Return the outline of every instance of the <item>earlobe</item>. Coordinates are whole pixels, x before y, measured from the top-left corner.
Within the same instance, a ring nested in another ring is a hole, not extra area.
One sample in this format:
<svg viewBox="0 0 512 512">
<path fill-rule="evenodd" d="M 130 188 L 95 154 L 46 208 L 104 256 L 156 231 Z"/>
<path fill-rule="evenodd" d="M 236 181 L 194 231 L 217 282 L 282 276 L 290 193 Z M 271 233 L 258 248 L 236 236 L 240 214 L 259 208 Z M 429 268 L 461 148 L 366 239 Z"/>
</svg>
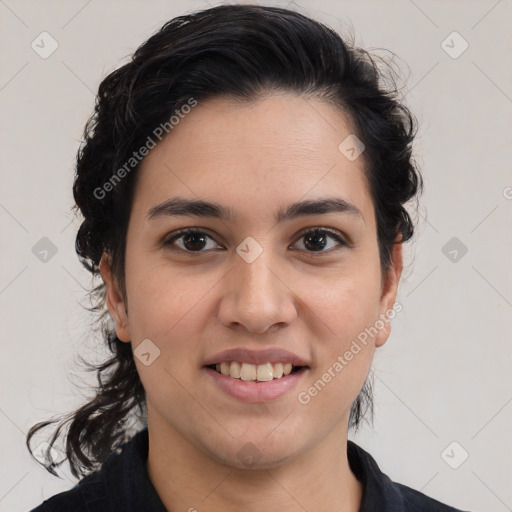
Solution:
<svg viewBox="0 0 512 512">
<path fill-rule="evenodd" d="M 111 268 L 111 261 L 110 254 L 104 252 L 99 265 L 100 273 L 106 288 L 106 304 L 109 311 L 115 322 L 116 335 L 121 341 L 130 342 L 131 338 L 128 325 L 128 319 L 124 300 L 121 294 Z"/>
<path fill-rule="evenodd" d="M 379 332 L 375 339 L 375 346 L 380 347 L 386 342 L 391 332 L 390 317 L 390 312 L 393 311 L 396 299 L 398 287 L 403 268 L 402 241 L 401 243 L 402 235 L 399 234 L 392 249 L 391 260 L 382 288 L 380 304 L 380 318 L 384 321 L 384 326 Z"/>
</svg>

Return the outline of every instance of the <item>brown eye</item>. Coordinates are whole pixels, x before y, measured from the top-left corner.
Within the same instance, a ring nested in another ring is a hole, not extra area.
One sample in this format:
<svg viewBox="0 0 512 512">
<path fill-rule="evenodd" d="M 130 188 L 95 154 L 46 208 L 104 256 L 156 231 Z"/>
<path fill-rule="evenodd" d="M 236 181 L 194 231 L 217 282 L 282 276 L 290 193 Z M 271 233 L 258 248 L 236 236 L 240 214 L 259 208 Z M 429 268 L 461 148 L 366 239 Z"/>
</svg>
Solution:
<svg viewBox="0 0 512 512">
<path fill-rule="evenodd" d="M 216 243 L 211 247 L 208 248 L 208 240 L 214 241 L 212 237 L 199 230 L 191 229 L 187 229 L 181 231 L 169 239 L 164 241 L 163 243 L 165 247 L 175 246 L 185 252 L 192 253 L 206 252 L 205 249 L 210 249 L 219 247 Z M 179 244 L 175 243 L 180 240 Z"/>
<path fill-rule="evenodd" d="M 303 246 L 307 252 L 329 253 L 339 247 L 348 245 L 343 238 L 336 233 L 330 230 L 317 228 L 308 231 L 301 236 L 300 240 L 304 239 Z M 328 240 L 334 240 L 334 244 Z M 323 250 L 326 248 L 327 246 L 327 250 Z"/>
<path fill-rule="evenodd" d="M 178 250 L 190 254 L 200 254 L 214 249 L 223 248 L 216 243 L 214 239 L 206 233 L 197 229 L 192 229 L 188 228 L 180 231 L 168 239 L 164 240 L 163 246 Z M 313 256 L 329 253 L 349 244 L 336 232 L 323 228 L 315 228 L 303 233 L 299 240 L 303 240 L 302 247 L 298 249 L 309 253 Z"/>
</svg>

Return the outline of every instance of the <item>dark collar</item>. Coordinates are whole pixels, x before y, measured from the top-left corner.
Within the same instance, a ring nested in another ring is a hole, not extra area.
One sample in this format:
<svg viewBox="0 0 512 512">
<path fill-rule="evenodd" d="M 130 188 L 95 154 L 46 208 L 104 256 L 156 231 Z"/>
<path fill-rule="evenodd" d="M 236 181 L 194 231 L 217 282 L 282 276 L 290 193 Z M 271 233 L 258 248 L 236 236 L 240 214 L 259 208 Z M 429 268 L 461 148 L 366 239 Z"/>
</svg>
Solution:
<svg viewBox="0 0 512 512">
<path fill-rule="evenodd" d="M 123 445 L 121 453 L 109 455 L 102 468 L 104 475 L 105 487 L 115 500 L 115 510 L 130 512 L 146 511 L 151 512 L 167 512 L 150 479 L 147 469 L 147 462 L 149 442 L 148 429 L 146 428 L 139 432 L 127 443 Z"/>
<path fill-rule="evenodd" d="M 99 473 L 82 481 L 80 485 L 82 495 L 90 510 L 99 510 L 94 506 L 95 500 L 98 505 L 104 500 L 109 502 L 109 510 L 117 510 L 125 512 L 167 512 L 149 478 L 147 470 L 148 442 L 148 431 L 146 427 L 134 436 L 132 440 L 122 446 L 121 453 L 114 453 L 108 457 Z M 359 512 L 407 512 L 413 511 L 452 512 L 461 512 L 408 487 L 391 481 L 389 477 L 382 473 L 372 456 L 355 443 L 349 440 L 347 446 L 347 455 L 350 468 L 363 485 L 363 497 Z"/>
<path fill-rule="evenodd" d="M 388 511 L 398 512 L 406 509 L 401 495 L 397 489 L 395 484 L 381 471 L 373 457 L 359 446 L 352 441 L 348 440 L 347 447 L 347 456 L 350 467 L 357 479 L 363 483 L 363 496 L 361 506 L 359 512 Z"/>
</svg>

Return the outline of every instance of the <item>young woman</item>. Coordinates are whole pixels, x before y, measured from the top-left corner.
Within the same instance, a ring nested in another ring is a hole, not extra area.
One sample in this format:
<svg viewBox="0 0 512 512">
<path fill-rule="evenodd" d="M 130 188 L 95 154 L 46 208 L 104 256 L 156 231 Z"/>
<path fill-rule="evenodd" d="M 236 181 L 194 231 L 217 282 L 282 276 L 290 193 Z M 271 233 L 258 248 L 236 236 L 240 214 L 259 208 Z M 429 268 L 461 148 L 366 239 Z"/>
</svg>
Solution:
<svg viewBox="0 0 512 512">
<path fill-rule="evenodd" d="M 95 398 L 61 422 L 50 441 L 45 465 L 53 474 L 58 463 L 51 458 L 51 449 L 67 424 L 66 453 L 74 475 L 83 478 L 75 488 L 46 500 L 35 511 L 297 511 L 332 510 L 348 512 L 453 511 L 457 510 L 387 478 L 371 456 L 347 438 L 349 428 L 356 428 L 373 405 L 367 379 L 375 349 L 383 345 L 390 334 L 390 322 L 399 307 L 395 302 L 402 269 L 402 244 L 411 238 L 414 228 L 404 206 L 421 190 L 421 178 L 411 154 L 416 125 L 412 114 L 382 82 L 383 72 L 370 54 L 343 41 L 333 30 L 296 12 L 272 7 L 236 5 L 221 6 L 171 20 L 137 50 L 130 62 L 110 74 L 100 85 L 95 112 L 85 130 L 85 141 L 78 154 L 74 196 L 83 219 L 76 241 L 77 253 L 88 270 L 102 278 L 103 284 L 94 290 L 99 310 L 105 309 L 105 339 L 113 356 L 98 368 L 99 384 Z M 27 445 L 37 431 L 53 422 L 44 422 L 30 429 Z"/>
</svg>

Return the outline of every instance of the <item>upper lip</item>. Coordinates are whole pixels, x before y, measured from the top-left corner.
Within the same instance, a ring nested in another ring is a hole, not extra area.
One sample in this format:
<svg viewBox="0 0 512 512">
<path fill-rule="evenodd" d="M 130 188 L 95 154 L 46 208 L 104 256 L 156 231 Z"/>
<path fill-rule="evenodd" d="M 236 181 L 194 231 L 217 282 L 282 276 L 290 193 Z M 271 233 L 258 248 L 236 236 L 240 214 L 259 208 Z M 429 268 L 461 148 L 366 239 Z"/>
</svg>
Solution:
<svg viewBox="0 0 512 512">
<path fill-rule="evenodd" d="M 249 363 L 258 365 L 268 363 L 290 363 L 294 366 L 307 366 L 306 362 L 296 354 L 277 347 L 260 350 L 251 350 L 240 347 L 226 350 L 207 358 L 204 362 L 204 366 L 230 361 L 237 361 L 243 363 Z"/>
</svg>

